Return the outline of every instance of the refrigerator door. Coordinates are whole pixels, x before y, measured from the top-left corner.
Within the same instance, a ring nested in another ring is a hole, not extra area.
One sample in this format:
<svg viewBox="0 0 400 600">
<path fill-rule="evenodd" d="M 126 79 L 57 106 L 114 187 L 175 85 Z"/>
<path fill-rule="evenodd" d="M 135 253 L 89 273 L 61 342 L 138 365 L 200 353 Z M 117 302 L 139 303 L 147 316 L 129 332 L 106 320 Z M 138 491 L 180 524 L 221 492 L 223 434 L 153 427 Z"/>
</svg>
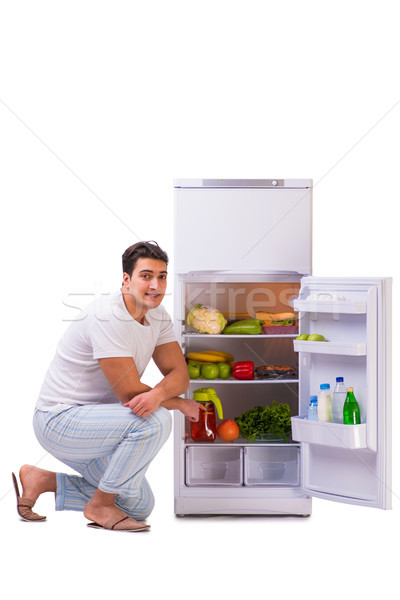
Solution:
<svg viewBox="0 0 400 600">
<path fill-rule="evenodd" d="M 175 180 L 175 241 L 174 268 L 176 273 L 202 272 L 218 270 L 227 272 L 252 273 L 271 271 L 295 272 L 305 275 L 311 274 L 312 180 L 210 180 Z"/>
<path fill-rule="evenodd" d="M 299 416 L 292 418 L 292 438 L 302 442 L 302 487 L 310 495 L 341 502 L 377 507 L 384 509 L 391 508 L 391 281 L 387 278 L 347 279 L 307 277 L 302 279 L 299 297 L 294 303 L 294 308 L 300 313 L 300 333 L 323 334 L 327 341 L 294 341 L 295 350 L 299 352 Z M 337 376 L 343 376 L 346 387 L 352 387 L 361 410 L 361 425 L 353 425 L 309 421 L 306 417 L 310 395 L 318 395 L 320 384 L 329 382 L 332 392 Z"/>
</svg>

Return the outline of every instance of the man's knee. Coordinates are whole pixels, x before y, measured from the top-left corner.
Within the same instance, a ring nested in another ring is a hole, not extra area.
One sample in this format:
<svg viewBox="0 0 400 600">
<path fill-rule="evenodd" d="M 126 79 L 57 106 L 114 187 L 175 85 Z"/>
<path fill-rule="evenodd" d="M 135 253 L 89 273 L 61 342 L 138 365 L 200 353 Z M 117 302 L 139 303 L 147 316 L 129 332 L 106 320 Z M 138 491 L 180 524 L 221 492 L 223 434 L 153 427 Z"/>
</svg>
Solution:
<svg viewBox="0 0 400 600">
<path fill-rule="evenodd" d="M 155 412 L 150 415 L 153 426 L 157 428 L 159 432 L 160 437 L 163 441 L 163 442 L 167 439 L 171 432 L 172 426 L 172 420 L 171 416 L 170 411 L 163 407 L 159 407 Z"/>
</svg>

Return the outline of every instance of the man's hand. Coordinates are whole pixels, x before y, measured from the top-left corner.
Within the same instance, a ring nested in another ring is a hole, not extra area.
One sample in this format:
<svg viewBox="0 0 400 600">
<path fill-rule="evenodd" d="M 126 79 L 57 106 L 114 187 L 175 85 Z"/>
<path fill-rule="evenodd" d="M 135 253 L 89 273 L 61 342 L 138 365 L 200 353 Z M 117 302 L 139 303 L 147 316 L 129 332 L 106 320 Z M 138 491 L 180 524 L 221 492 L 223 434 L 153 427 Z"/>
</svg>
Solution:
<svg viewBox="0 0 400 600">
<path fill-rule="evenodd" d="M 135 396 L 130 400 L 123 405 L 129 408 L 137 415 L 142 417 L 146 417 L 153 412 L 158 408 L 162 399 L 159 394 L 154 388 L 149 391 L 145 392 L 139 394 Z"/>
<path fill-rule="evenodd" d="M 191 399 L 181 399 L 182 403 L 179 409 L 190 421 L 195 422 L 199 420 L 200 410 L 206 411 L 206 407 L 197 402 Z"/>
</svg>

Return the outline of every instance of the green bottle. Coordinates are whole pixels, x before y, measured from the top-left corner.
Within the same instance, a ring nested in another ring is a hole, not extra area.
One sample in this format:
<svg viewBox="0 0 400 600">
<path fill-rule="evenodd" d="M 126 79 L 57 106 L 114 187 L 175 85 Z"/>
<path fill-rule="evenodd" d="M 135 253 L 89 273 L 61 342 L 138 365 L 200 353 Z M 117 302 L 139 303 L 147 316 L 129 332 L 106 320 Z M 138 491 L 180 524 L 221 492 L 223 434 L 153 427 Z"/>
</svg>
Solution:
<svg viewBox="0 0 400 600">
<path fill-rule="evenodd" d="M 361 423 L 360 414 L 360 409 L 356 399 L 353 392 L 353 388 L 349 387 L 347 390 L 347 394 L 346 399 L 343 406 L 343 423 L 347 425 L 353 425 Z"/>
</svg>

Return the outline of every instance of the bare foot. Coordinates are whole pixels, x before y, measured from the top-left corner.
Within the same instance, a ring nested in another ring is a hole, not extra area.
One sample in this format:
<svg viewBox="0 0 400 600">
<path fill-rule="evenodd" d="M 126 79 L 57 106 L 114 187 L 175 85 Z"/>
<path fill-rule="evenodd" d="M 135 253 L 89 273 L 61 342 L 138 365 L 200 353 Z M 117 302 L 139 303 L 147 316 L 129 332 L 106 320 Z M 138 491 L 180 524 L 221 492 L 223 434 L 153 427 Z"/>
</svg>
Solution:
<svg viewBox="0 0 400 600">
<path fill-rule="evenodd" d="M 118 518 L 123 519 L 127 517 L 127 516 L 124 512 L 117 508 L 114 502 L 115 498 L 115 494 L 111 494 L 100 491 L 98 488 L 84 508 L 84 516 L 91 521 L 93 521 L 99 525 L 104 526 L 107 521 Z"/>
<path fill-rule="evenodd" d="M 86 505 L 84 509 L 84 515 L 88 520 L 93 521 L 98 524 L 102 526 L 110 519 L 119 517 L 122 519 L 126 517 L 127 515 L 117 508 L 115 505 L 111 506 L 93 506 L 90 500 Z"/>
<path fill-rule="evenodd" d="M 23 465 L 19 471 L 19 475 L 23 490 L 22 497 L 32 499 L 36 501 L 41 494 L 45 492 L 56 492 L 57 483 L 56 482 L 56 473 L 51 471 L 46 470 L 30 465 Z"/>
</svg>

